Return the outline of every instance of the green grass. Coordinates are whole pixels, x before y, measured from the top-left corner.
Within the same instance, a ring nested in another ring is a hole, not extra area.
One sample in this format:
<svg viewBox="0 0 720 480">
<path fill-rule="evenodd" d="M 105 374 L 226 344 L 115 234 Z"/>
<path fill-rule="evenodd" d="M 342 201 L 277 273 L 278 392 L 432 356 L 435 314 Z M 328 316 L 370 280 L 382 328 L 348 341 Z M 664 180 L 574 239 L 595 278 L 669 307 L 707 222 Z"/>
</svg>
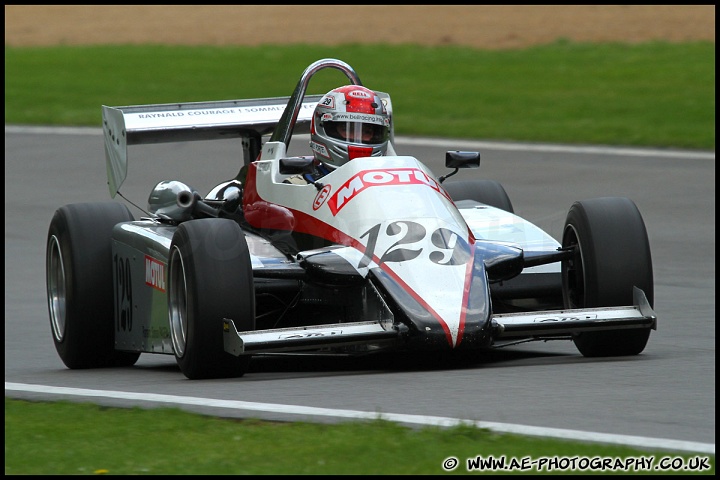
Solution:
<svg viewBox="0 0 720 480">
<path fill-rule="evenodd" d="M 429 47 L 380 45 L 237 47 L 118 46 L 5 47 L 5 123 L 12 124 L 100 125 L 100 106 L 203 101 L 290 95 L 305 67 L 319 58 L 336 57 L 353 66 L 366 86 L 392 94 L 397 134 L 458 138 L 715 149 L 715 46 L 712 42 L 621 44 L 581 44 L 559 41 L 553 44 L 511 51 L 490 51 L 459 47 Z M 338 70 L 318 74 L 310 84 L 311 93 L 323 93 L 347 81 Z"/>
<path fill-rule="evenodd" d="M 452 473 L 468 473 L 467 460 L 480 456 L 521 460 L 525 458 L 537 461 L 543 457 L 573 459 L 624 459 L 630 457 L 654 457 L 656 466 L 663 459 L 683 458 L 683 462 L 705 458 L 710 469 L 702 473 L 715 475 L 715 456 L 639 450 L 617 446 L 569 442 L 499 434 L 469 426 L 461 426 L 444 429 L 433 427 L 414 429 L 383 421 L 353 422 L 332 425 L 297 422 L 291 423 L 222 419 L 184 412 L 178 409 L 162 408 L 147 410 L 138 408 L 122 409 L 66 402 L 47 403 L 5 399 L 5 474 L 36 475 L 52 474 L 171 475 L 214 474 L 294 474 L 313 475 L 336 474 L 445 474 L 441 464 L 449 457 L 456 457 L 461 463 Z M 645 471 L 630 468 L 621 473 L 678 473 Z M 538 470 L 518 470 L 514 473 L 530 473 Z M 556 469 L 548 473 L 574 473 Z M 619 473 L 605 469 L 595 473 Z"/>
</svg>

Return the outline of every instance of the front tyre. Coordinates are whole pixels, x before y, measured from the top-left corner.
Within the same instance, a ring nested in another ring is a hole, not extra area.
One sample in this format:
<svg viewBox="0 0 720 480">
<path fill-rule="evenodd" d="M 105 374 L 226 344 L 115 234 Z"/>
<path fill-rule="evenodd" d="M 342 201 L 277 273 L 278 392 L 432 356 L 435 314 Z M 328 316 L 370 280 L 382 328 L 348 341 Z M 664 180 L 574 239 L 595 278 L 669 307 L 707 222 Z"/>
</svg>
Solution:
<svg viewBox="0 0 720 480">
<path fill-rule="evenodd" d="M 252 266 L 248 247 L 243 231 L 236 222 L 226 219 L 209 218 L 189 221 L 181 224 L 174 234 L 169 253 L 168 288 L 168 307 L 171 336 L 176 360 L 183 374 L 190 379 L 225 378 L 242 376 L 247 370 L 250 360 L 250 355 L 235 356 L 224 351 L 223 318 L 233 319 L 239 331 L 255 330 L 255 302 Z"/>
<path fill-rule="evenodd" d="M 49 228 L 46 246 L 46 285 L 51 328 L 55 347 L 62 361 L 68 368 L 76 369 L 134 365 L 141 353 L 114 351 L 114 303 L 112 257 L 112 228 L 119 223 L 133 221 L 133 216 L 124 204 L 109 203 L 86 203 L 67 205 L 56 210 Z"/>
<path fill-rule="evenodd" d="M 576 253 L 573 259 L 562 262 L 563 299 L 566 308 L 586 308 L 633 305 L 633 285 L 643 290 L 651 307 L 654 302 L 654 287 L 651 255 L 647 233 L 641 214 L 631 199 L 618 197 L 606 197 L 576 202 L 571 207 L 568 213 L 562 239 L 562 248 L 574 248 Z M 641 328 L 579 333 L 572 338 L 579 351 L 586 357 L 636 355 L 643 351 L 648 341 L 651 328 Z"/>
</svg>

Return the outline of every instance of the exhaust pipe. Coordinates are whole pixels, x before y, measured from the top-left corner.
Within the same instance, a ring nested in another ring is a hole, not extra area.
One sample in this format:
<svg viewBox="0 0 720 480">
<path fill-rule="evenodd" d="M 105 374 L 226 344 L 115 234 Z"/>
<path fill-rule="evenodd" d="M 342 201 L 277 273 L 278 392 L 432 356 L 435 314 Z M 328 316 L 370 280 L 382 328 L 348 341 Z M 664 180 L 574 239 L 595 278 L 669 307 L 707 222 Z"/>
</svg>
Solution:
<svg viewBox="0 0 720 480">
<path fill-rule="evenodd" d="M 187 185 L 178 181 L 162 181 L 155 186 L 151 192 L 148 201 L 148 206 L 149 212 L 161 218 L 171 220 L 177 223 L 191 219 L 193 211 L 197 202 L 200 197 L 196 191 Z"/>
</svg>

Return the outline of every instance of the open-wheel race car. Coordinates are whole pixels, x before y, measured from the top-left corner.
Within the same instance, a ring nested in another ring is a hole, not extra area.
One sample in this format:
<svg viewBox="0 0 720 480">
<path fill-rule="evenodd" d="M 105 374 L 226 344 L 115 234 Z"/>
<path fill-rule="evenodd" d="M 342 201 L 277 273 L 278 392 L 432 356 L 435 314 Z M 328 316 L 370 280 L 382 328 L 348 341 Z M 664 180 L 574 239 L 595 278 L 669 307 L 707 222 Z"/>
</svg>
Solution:
<svg viewBox="0 0 720 480">
<path fill-rule="evenodd" d="M 115 201 L 66 205 L 56 210 L 48 231 L 46 260 L 49 315 L 55 347 L 64 364 L 71 369 L 134 365 L 141 353 L 173 354 L 183 374 L 191 379 L 237 377 L 246 373 L 252 355 L 282 352 L 365 354 L 390 350 L 446 352 L 482 351 L 523 341 L 571 339 L 585 357 L 641 354 L 657 321 L 653 308 L 653 271 L 648 239 L 641 213 L 629 198 L 608 197 L 577 201 L 569 209 L 560 242 L 516 214 L 503 186 L 492 180 L 444 181 L 464 168 L 479 167 L 479 152 L 447 151 L 447 174 L 439 178 L 415 157 L 398 155 L 395 150 L 390 95 L 374 91 L 388 120 L 387 152 L 381 157 L 357 158 L 335 168 L 321 178 L 299 183 L 288 181 L 311 170 L 316 157 L 287 155 L 292 134 L 309 133 L 316 127 L 313 112 L 328 96 L 306 94 L 311 77 L 323 69 L 341 70 L 352 85 L 363 85 L 355 71 L 346 62 L 323 58 L 307 67 L 290 97 L 103 108 L 103 126 L 109 189 L 113 199 L 127 175 L 128 145 L 235 137 L 241 139 L 244 161 L 237 178 L 220 183 L 204 196 L 181 181 L 160 181 L 150 193 L 146 215 L 136 221 L 126 205 Z"/>
</svg>

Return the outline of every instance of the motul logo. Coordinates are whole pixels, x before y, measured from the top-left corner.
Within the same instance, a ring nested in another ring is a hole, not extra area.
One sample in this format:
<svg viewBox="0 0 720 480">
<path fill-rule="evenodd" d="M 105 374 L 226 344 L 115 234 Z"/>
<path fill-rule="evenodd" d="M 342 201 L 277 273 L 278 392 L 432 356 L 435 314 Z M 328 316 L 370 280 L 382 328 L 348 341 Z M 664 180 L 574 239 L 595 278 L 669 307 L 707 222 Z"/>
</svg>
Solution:
<svg viewBox="0 0 720 480">
<path fill-rule="evenodd" d="M 165 265 L 151 257 L 145 255 L 145 275 L 146 285 L 150 286 L 164 292 L 166 284 L 165 279 Z"/>
<path fill-rule="evenodd" d="M 404 168 L 402 169 L 378 170 L 368 170 L 357 173 L 341 186 L 330 198 L 327 203 L 333 215 L 334 216 L 358 194 L 367 188 L 377 186 L 404 185 L 425 185 L 447 196 L 436 180 L 429 176 L 421 170 L 413 168 Z"/>
</svg>

